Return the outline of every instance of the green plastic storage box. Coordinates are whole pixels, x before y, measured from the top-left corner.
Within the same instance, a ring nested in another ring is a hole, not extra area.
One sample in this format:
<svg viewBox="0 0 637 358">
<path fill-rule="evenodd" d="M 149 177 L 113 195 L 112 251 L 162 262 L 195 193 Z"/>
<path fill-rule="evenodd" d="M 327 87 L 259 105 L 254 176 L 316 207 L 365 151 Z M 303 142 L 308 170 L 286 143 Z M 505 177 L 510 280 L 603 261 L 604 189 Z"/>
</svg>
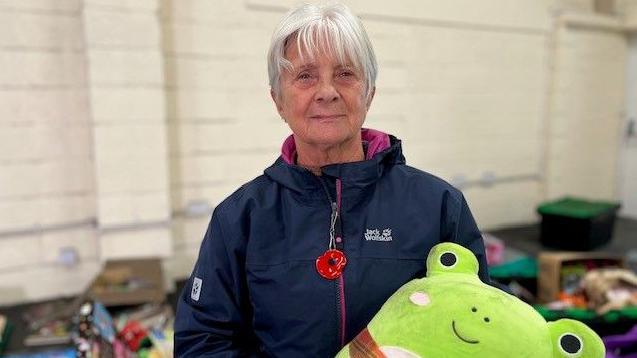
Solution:
<svg viewBox="0 0 637 358">
<path fill-rule="evenodd" d="M 590 250 L 605 244 L 611 240 L 616 213 L 620 206 L 619 203 L 586 200 L 577 198 L 566 197 L 558 200 L 544 203 L 538 207 L 538 213 L 542 216 L 541 231 L 541 241 L 544 246 L 565 250 L 578 251 Z"/>
</svg>

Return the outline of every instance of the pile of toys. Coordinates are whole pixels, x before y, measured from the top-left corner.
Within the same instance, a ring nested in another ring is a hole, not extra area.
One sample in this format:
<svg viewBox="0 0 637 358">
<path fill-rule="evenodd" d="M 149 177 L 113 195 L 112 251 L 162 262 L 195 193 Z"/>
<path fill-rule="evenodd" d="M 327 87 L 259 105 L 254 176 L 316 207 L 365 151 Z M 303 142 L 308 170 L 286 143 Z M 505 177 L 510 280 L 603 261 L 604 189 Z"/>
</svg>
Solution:
<svg viewBox="0 0 637 358">
<path fill-rule="evenodd" d="M 174 319 L 171 308 L 164 305 L 150 304 L 134 309 L 123 311 L 112 317 L 103 305 L 95 301 L 88 301 L 82 304 L 78 313 L 73 319 L 72 340 L 78 356 L 83 358 L 112 357 L 120 358 L 139 357 L 167 358 L 172 356 L 172 343 L 173 339 L 172 326 Z"/>
<path fill-rule="evenodd" d="M 55 316 L 51 322 L 41 322 L 39 329 L 26 338 L 25 343 L 29 347 L 54 345 L 58 348 L 32 353 L 24 353 L 8 355 L 9 358 L 56 358 L 60 357 L 97 358 L 103 357 L 128 358 L 138 357 L 143 358 L 171 358 L 173 349 L 173 329 L 174 316 L 171 308 L 164 304 L 151 303 L 136 307 L 112 310 L 113 314 L 102 304 L 95 300 L 84 300 L 79 305 L 71 317 Z M 48 303 L 43 306 L 54 307 L 56 303 Z M 40 310 L 44 308 L 35 306 Z"/>
<path fill-rule="evenodd" d="M 166 304 L 166 293 L 160 259 L 129 259 L 123 260 L 107 261 L 102 270 L 83 293 L 73 298 L 64 298 L 27 306 L 20 314 L 27 334 L 14 334 L 13 339 L 22 339 L 23 346 L 11 350 L 19 353 L 6 356 L 10 358 L 61 358 L 70 357 L 93 358 L 107 357 L 124 358 L 134 357 L 171 358 L 173 349 L 173 330 L 174 314 L 170 305 Z M 0 330 L 0 350 L 9 337 L 3 337 Z M 0 329 L 2 326 L 2 317 L 0 317 Z"/>
</svg>

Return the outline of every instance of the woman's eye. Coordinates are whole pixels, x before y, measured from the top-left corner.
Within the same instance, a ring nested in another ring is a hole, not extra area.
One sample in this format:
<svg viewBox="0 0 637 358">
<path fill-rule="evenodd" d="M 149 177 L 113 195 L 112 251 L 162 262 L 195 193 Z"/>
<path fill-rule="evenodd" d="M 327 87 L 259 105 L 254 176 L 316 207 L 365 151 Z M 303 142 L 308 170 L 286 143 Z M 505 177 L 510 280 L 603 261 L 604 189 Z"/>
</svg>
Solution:
<svg viewBox="0 0 637 358">
<path fill-rule="evenodd" d="M 302 74 L 298 75 L 297 79 L 302 80 L 307 80 L 311 79 L 311 75 L 307 73 L 300 73 Z"/>
<path fill-rule="evenodd" d="M 340 77 L 350 77 L 354 75 L 352 72 L 348 71 L 344 71 L 339 74 Z"/>
</svg>

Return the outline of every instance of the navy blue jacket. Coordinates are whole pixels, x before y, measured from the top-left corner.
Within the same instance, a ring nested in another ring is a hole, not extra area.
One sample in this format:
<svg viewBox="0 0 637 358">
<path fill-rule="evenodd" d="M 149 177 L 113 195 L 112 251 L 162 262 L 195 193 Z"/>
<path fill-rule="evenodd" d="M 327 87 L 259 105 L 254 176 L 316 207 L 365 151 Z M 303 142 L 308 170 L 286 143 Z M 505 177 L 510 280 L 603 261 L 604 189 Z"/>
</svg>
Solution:
<svg viewBox="0 0 637 358">
<path fill-rule="evenodd" d="M 450 241 L 461 244 L 475 253 L 480 264 L 480 278 L 489 282 L 482 238 L 462 194 L 443 180 L 405 164 L 399 140 L 378 131 L 363 129 L 362 134 L 368 158 L 359 162 L 330 165 L 322 168 L 323 175 L 319 177 L 294 164 L 294 144 L 291 136 L 286 142 L 283 154 L 263 175 L 244 185 L 216 208 L 201 246 L 198 260 L 178 304 L 175 326 L 175 356 L 180 357 L 226 357 L 249 356 L 302 357 L 332 357 L 364 328 L 388 297 L 406 282 L 425 275 L 425 260 L 430 249 L 439 242 Z M 347 262 L 342 275 L 333 281 L 323 278 L 316 270 L 316 259 L 328 249 L 332 225 L 334 229 L 336 247 L 345 253 Z"/>
</svg>

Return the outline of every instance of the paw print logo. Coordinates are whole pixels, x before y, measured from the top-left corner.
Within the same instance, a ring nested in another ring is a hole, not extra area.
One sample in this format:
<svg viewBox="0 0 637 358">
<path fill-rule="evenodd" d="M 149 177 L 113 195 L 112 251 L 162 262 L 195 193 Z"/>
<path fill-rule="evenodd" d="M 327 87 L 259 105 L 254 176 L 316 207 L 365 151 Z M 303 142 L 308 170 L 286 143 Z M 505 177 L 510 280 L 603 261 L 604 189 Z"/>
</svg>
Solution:
<svg viewBox="0 0 637 358">
<path fill-rule="evenodd" d="M 193 281 L 193 283 L 191 293 L 191 297 L 194 301 L 198 301 L 199 299 L 200 294 L 202 286 L 202 280 L 199 278 L 195 277 Z"/>
</svg>

